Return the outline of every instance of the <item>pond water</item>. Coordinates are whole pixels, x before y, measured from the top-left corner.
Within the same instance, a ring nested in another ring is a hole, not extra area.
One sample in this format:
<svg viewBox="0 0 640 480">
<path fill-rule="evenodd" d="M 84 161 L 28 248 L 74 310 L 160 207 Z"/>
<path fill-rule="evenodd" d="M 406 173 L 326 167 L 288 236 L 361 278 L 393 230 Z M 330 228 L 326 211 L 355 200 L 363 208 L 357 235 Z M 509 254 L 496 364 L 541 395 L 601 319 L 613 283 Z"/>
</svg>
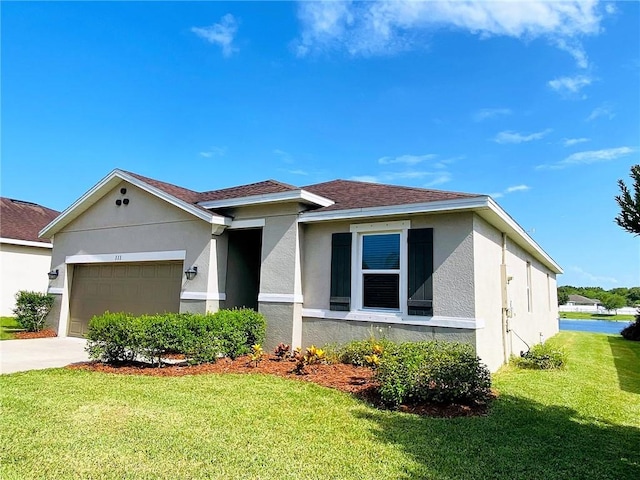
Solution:
<svg viewBox="0 0 640 480">
<path fill-rule="evenodd" d="M 559 330 L 565 330 L 580 331 L 596 333 L 617 334 L 631 322 L 621 321 L 591 320 L 565 319 L 559 319 Z"/>
</svg>

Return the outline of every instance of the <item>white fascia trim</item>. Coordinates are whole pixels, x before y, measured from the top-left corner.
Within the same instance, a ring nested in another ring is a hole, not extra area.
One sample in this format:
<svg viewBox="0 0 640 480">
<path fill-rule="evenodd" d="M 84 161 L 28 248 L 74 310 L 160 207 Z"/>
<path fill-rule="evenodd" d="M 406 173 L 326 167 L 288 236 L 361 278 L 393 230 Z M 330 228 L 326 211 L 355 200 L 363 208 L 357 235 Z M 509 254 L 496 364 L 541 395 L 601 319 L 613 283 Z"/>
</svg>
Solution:
<svg viewBox="0 0 640 480">
<path fill-rule="evenodd" d="M 50 223 L 39 232 L 39 237 L 49 238 L 104 196 L 104 193 L 116 185 L 121 181 L 125 181 L 211 224 L 230 225 L 231 219 L 202 210 L 136 178 L 118 169 L 115 169 L 77 200 Z"/>
<path fill-rule="evenodd" d="M 30 241 L 15 239 L 0 237 L 0 243 L 11 244 L 15 245 L 24 246 L 53 249 L 52 243 L 40 242 Z"/>
<path fill-rule="evenodd" d="M 265 218 L 259 218 L 257 219 L 233 220 L 229 229 L 240 229 L 257 228 L 264 227 L 266 223 Z"/>
<path fill-rule="evenodd" d="M 293 201 L 298 201 L 308 203 L 322 207 L 326 207 L 334 204 L 335 202 L 331 200 L 301 189 L 289 191 L 258 195 L 226 199 L 220 200 L 206 201 L 198 203 L 199 206 L 210 209 L 224 208 L 251 205 Z"/>
<path fill-rule="evenodd" d="M 186 260 L 186 250 L 180 250 L 178 251 L 135 252 L 100 254 L 91 254 L 67 256 L 65 260 L 67 264 L 103 263 L 139 262 L 152 261 L 161 261 Z"/>
<path fill-rule="evenodd" d="M 357 233 L 366 232 L 376 232 L 397 231 L 406 230 L 410 228 L 411 224 L 410 220 L 405 220 L 401 221 L 397 221 L 379 222 L 368 223 L 350 224 L 350 232 L 359 232 Z"/>
<path fill-rule="evenodd" d="M 271 303 L 303 303 L 303 296 L 299 294 L 288 294 L 266 293 L 259 293 L 258 298 L 258 302 Z"/>
<path fill-rule="evenodd" d="M 563 270 L 529 235 L 513 218 L 496 203 L 493 199 L 489 198 L 488 206 L 490 211 L 499 217 L 499 219 L 503 222 L 518 236 L 523 240 L 525 244 L 535 251 L 542 260 L 547 263 L 547 266 L 554 270 L 556 274 L 562 274 Z"/>
<path fill-rule="evenodd" d="M 65 290 L 63 287 L 48 287 L 47 293 L 49 294 L 58 295 L 63 295 Z"/>
<path fill-rule="evenodd" d="M 321 212 L 301 212 L 299 221 L 303 223 L 361 218 L 420 213 L 431 213 L 448 211 L 467 210 L 472 210 L 488 206 L 488 196 L 478 196 L 475 197 L 433 202 L 427 202 L 412 204 L 362 208 Z"/>
<path fill-rule="evenodd" d="M 213 293 L 203 292 L 194 292 L 182 291 L 180 297 L 181 300 L 214 300 L 221 301 L 226 300 L 226 293 L 218 292 Z"/>
<path fill-rule="evenodd" d="M 483 319 L 477 318 L 466 318 L 439 316 L 426 317 L 374 312 L 343 312 L 320 309 L 302 308 L 302 316 L 309 318 L 332 319 L 351 321 L 413 325 L 429 327 L 440 327 L 449 328 L 472 329 L 477 330 L 485 327 L 485 323 Z"/>
</svg>

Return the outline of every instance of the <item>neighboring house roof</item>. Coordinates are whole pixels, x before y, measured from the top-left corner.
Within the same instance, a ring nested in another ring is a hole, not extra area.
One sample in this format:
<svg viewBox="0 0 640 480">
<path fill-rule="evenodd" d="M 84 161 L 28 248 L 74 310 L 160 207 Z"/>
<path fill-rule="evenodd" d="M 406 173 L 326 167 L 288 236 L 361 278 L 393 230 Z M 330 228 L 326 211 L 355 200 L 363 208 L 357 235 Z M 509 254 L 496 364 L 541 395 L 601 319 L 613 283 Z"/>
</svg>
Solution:
<svg viewBox="0 0 640 480">
<path fill-rule="evenodd" d="M 29 242 L 44 243 L 50 243 L 49 240 L 39 238 L 38 233 L 42 228 L 56 218 L 60 212 L 51 209 L 35 203 L 2 197 L 0 197 L 0 236 L 3 242 L 8 243 L 29 244 Z"/>
<path fill-rule="evenodd" d="M 489 196 L 346 180 L 336 180 L 310 185 L 302 188 L 272 180 L 205 192 L 197 192 L 131 172 L 115 169 L 39 233 L 44 237 L 50 237 L 82 213 L 118 183 L 125 180 L 170 203 L 212 224 L 215 230 L 231 225 L 232 220 L 224 214 L 226 208 L 251 205 L 294 201 L 309 205 L 311 209 L 301 214 L 300 222 L 312 222 L 421 213 L 464 211 L 476 212 L 487 221 L 512 237 L 516 242 L 557 273 L 562 273 L 560 266 L 496 203 Z"/>
<path fill-rule="evenodd" d="M 596 305 L 602 303 L 597 299 L 592 299 L 581 295 L 577 295 L 573 294 L 574 295 L 569 295 L 569 299 L 568 302 L 571 302 L 577 305 Z"/>
</svg>

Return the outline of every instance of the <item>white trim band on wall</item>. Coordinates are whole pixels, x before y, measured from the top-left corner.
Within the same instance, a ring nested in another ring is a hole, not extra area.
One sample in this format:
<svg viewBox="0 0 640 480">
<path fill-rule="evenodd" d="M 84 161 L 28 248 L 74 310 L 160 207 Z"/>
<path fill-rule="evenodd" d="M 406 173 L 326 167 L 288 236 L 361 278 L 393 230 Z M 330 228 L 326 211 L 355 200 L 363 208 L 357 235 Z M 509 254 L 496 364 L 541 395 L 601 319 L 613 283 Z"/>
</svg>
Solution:
<svg viewBox="0 0 640 480">
<path fill-rule="evenodd" d="M 475 318 L 468 318 L 437 316 L 430 317 L 394 315 L 392 314 L 372 312 L 344 312 L 321 309 L 316 309 L 302 308 L 302 316 L 310 318 L 320 318 L 367 322 L 400 324 L 433 327 L 458 328 L 465 329 L 480 329 L 485 327 L 485 323 L 483 319 Z"/>
<path fill-rule="evenodd" d="M 0 243 L 16 245 L 21 246 L 25 246 L 43 248 L 52 249 L 53 247 L 52 243 L 42 242 L 30 241 L 0 237 Z"/>
<path fill-rule="evenodd" d="M 263 293 L 258 294 L 258 302 L 271 303 L 303 303 L 303 296 L 299 294 L 285 294 Z"/>
<path fill-rule="evenodd" d="M 238 229 L 259 228 L 265 226 L 266 222 L 264 218 L 257 218 L 259 219 L 254 219 L 236 220 L 232 221 L 230 229 Z"/>
<path fill-rule="evenodd" d="M 64 293 L 64 288 L 60 287 L 49 287 L 47 291 L 48 294 L 59 295 L 63 295 Z"/>
<path fill-rule="evenodd" d="M 221 301 L 226 300 L 226 293 L 218 292 L 214 292 L 210 293 L 206 292 L 194 292 L 182 291 L 180 297 L 181 300 L 214 300 Z"/>
<path fill-rule="evenodd" d="M 152 261 L 186 260 L 186 250 L 180 250 L 178 251 L 135 252 L 100 254 L 76 255 L 66 256 L 66 264 L 72 264 L 97 263 L 141 262 Z"/>
</svg>

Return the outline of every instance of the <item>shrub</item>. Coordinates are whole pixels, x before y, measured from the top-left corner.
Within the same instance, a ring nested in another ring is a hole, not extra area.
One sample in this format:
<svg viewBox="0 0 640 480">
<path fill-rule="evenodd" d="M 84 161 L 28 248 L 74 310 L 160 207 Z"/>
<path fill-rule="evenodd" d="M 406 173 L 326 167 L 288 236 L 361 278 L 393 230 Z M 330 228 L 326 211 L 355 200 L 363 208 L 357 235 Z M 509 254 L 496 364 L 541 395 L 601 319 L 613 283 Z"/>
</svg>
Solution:
<svg viewBox="0 0 640 480">
<path fill-rule="evenodd" d="M 624 328 L 620 332 L 623 337 L 628 340 L 636 341 L 640 341 L 640 310 L 636 316 L 635 321 Z"/>
<path fill-rule="evenodd" d="M 251 345 L 262 343 L 267 325 L 263 316 L 251 310 L 242 310 L 223 310 L 203 315 L 190 313 L 134 316 L 124 313 L 107 313 L 93 318 L 89 325 L 87 350 L 91 358 L 100 359 L 105 362 L 130 361 L 142 356 L 160 367 L 162 356 L 168 353 L 184 353 L 191 363 L 213 362 L 221 355 L 233 358 L 251 352 Z"/>
<path fill-rule="evenodd" d="M 483 403 L 489 401 L 491 383 L 489 370 L 482 364 L 470 345 L 464 344 L 432 341 L 430 342 L 407 342 L 396 345 L 393 351 L 388 351 L 380 357 L 376 376 L 380 383 L 379 391 L 383 401 L 389 405 L 396 406 L 400 404 L 415 404 L 432 402 L 441 403 L 460 403 L 464 404 Z"/>
<path fill-rule="evenodd" d="M 87 336 L 87 345 L 86 349 L 91 359 L 99 359 L 108 363 L 134 360 L 141 350 L 142 328 L 142 323 L 132 316 L 125 313 L 114 313 L 106 312 L 101 315 L 93 317 L 90 321 Z"/>
<path fill-rule="evenodd" d="M 340 362 L 357 366 L 371 366 L 375 361 L 373 358 L 374 355 L 380 359 L 385 352 L 393 351 L 395 343 L 385 339 L 376 340 L 372 336 L 370 339 L 359 341 L 353 341 L 348 343 L 339 349 L 338 352 Z"/>
<path fill-rule="evenodd" d="M 45 325 L 46 318 L 52 307 L 54 302 L 54 296 L 38 292 L 26 291 L 20 291 L 16 293 L 16 306 L 13 312 L 15 314 L 17 323 L 23 328 L 30 332 L 37 332 L 42 330 Z"/>
<path fill-rule="evenodd" d="M 290 345 L 282 343 L 280 343 L 275 349 L 274 351 L 274 355 L 279 359 L 277 360 L 282 360 L 289 354 L 290 350 Z"/>
<path fill-rule="evenodd" d="M 561 369 L 566 365 L 567 359 L 567 353 L 561 348 L 555 347 L 547 343 L 535 345 L 527 352 L 518 357 L 513 357 L 512 361 L 517 367 L 528 369 L 538 369 L 542 370 L 551 369 Z"/>
</svg>

